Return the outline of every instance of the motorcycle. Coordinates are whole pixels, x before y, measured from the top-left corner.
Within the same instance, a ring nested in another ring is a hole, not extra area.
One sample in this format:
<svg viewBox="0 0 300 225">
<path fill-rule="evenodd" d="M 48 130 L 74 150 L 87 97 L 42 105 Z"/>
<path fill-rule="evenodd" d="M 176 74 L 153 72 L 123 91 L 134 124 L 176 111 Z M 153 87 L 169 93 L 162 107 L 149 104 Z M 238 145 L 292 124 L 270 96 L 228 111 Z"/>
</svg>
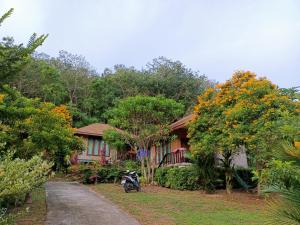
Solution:
<svg viewBox="0 0 300 225">
<path fill-rule="evenodd" d="M 125 192 L 127 193 L 131 191 L 132 190 L 136 190 L 138 193 L 141 189 L 138 175 L 135 171 L 130 172 L 128 171 L 126 171 L 126 176 L 125 174 L 122 178 L 121 184 L 123 187 Z"/>
</svg>

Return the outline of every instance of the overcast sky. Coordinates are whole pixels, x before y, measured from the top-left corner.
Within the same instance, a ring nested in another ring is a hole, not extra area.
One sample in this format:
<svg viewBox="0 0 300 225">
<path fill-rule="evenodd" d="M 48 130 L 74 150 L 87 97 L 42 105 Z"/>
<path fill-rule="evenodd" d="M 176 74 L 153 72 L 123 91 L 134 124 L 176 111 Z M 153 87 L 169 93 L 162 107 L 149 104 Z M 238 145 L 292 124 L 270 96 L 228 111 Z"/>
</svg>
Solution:
<svg viewBox="0 0 300 225">
<path fill-rule="evenodd" d="M 139 69 L 154 58 L 162 56 L 175 60 L 179 60 L 192 69 L 206 75 L 211 79 L 222 82 L 229 78 L 234 71 L 239 69 L 255 71 L 259 76 L 266 76 L 275 83 L 282 87 L 300 86 L 300 0 L 248 0 L 215 0 L 189 0 L 94 0 L 0 0 L 0 13 L 2 14 L 13 6 L 15 11 L 12 17 L 7 20 L 0 29 L 0 37 L 9 35 L 14 37 L 16 41 L 26 43 L 33 32 L 40 34 L 48 33 L 49 37 L 39 50 L 53 56 L 57 56 L 60 49 L 84 56 L 100 74 L 106 66 L 110 68 L 116 64 L 124 64 L 128 66 L 133 66 Z"/>
</svg>

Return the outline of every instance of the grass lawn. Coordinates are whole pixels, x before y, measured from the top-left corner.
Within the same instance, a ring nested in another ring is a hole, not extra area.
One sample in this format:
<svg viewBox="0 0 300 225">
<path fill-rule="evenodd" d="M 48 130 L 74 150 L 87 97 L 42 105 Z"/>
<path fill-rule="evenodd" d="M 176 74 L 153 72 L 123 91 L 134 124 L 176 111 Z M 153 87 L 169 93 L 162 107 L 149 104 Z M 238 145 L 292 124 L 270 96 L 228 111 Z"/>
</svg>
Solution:
<svg viewBox="0 0 300 225">
<path fill-rule="evenodd" d="M 43 225 L 45 220 L 46 212 L 46 206 L 45 191 L 44 187 L 40 187 L 42 188 L 37 189 L 32 192 L 32 203 L 29 204 L 27 203 L 21 207 L 18 208 L 14 210 L 14 214 L 17 214 L 16 220 L 15 224 L 20 225 Z"/>
<path fill-rule="evenodd" d="M 234 193 L 229 197 L 223 192 L 219 192 L 215 194 L 205 194 L 199 191 L 182 191 L 172 190 L 165 188 L 151 186 L 143 188 L 142 192 L 125 193 L 120 185 L 112 184 L 99 184 L 95 186 L 90 186 L 92 189 L 100 193 L 118 205 L 125 211 L 132 215 L 144 225 L 168 225 L 172 224 L 205 225 L 261 225 L 265 224 L 266 214 L 264 209 L 266 205 L 265 200 L 257 198 L 255 195 L 244 193 Z"/>
</svg>

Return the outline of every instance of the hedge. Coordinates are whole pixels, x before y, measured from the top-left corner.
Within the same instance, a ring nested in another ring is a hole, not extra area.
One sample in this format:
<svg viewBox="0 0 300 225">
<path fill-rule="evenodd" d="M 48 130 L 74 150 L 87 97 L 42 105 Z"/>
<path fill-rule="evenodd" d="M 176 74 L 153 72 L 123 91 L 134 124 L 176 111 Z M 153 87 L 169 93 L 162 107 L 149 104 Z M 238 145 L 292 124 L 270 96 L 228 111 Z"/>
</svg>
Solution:
<svg viewBox="0 0 300 225">
<path fill-rule="evenodd" d="M 172 167 L 158 168 L 156 171 L 155 175 L 155 179 L 159 185 L 173 189 L 182 190 L 195 190 L 200 188 L 200 184 L 199 177 L 197 173 L 197 171 L 194 166 L 190 166 L 186 167 Z"/>
<path fill-rule="evenodd" d="M 225 181 L 224 170 L 221 168 L 215 168 L 215 176 L 212 182 L 213 187 L 205 187 L 203 179 L 199 174 L 196 166 L 192 165 L 193 166 L 181 167 L 164 167 L 156 169 L 155 174 L 155 180 L 160 186 L 180 190 L 196 190 L 201 188 L 209 192 L 213 192 L 215 188 L 221 189 L 225 188 Z M 256 182 L 252 181 L 253 174 L 251 169 L 236 169 L 236 173 L 248 186 L 252 188 L 256 186 Z M 240 188 L 244 188 L 238 180 L 234 176 L 233 183 L 233 187 L 238 189 Z"/>
</svg>

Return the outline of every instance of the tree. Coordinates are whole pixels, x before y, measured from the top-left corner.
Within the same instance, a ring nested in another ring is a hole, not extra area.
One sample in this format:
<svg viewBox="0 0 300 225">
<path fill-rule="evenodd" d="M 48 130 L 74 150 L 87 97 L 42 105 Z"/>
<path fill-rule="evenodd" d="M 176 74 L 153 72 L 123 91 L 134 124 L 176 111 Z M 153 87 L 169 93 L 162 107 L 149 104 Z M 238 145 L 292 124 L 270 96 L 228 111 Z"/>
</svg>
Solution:
<svg viewBox="0 0 300 225">
<path fill-rule="evenodd" d="M 81 104 L 81 108 L 87 111 L 90 110 L 91 105 L 86 105 L 86 103 L 91 94 L 90 85 L 91 87 L 92 78 L 98 74 L 91 68 L 91 67 L 84 57 L 72 54 L 65 51 L 59 51 L 59 57 L 51 60 L 53 65 L 59 70 L 61 79 L 67 91 L 69 99 L 68 99 L 70 103 L 77 105 Z"/>
<path fill-rule="evenodd" d="M 160 95 L 172 99 L 181 103 L 185 106 L 185 110 L 189 110 L 195 103 L 195 99 L 208 87 L 212 86 L 213 82 L 209 81 L 205 76 L 189 69 L 180 62 L 167 59 L 163 57 L 161 57 L 148 64 L 144 70 L 138 70 L 132 67 L 127 67 L 123 65 L 116 65 L 113 70 L 106 69 L 101 77 L 96 78 L 92 85 L 93 112 L 92 114 L 103 120 L 104 120 L 103 114 L 107 108 L 111 108 L 116 100 L 128 97 L 139 95 L 155 96 Z"/>
<path fill-rule="evenodd" d="M 195 113 L 196 117 L 189 130 L 190 142 L 194 152 L 202 151 L 207 152 L 220 152 L 230 160 L 232 156 L 241 145 L 245 145 L 248 153 L 254 160 L 257 174 L 259 175 L 266 161 L 272 156 L 273 146 L 280 139 L 284 138 L 279 121 L 292 116 L 299 115 L 299 102 L 294 101 L 280 91 L 277 86 L 273 84 L 265 78 L 261 78 L 257 79 L 255 74 L 248 71 L 247 72 L 239 71 L 234 74 L 232 78 L 223 84 L 219 84 L 214 88 L 207 90 L 203 95 L 198 98 L 198 103 L 195 108 Z M 260 182 L 258 182 L 258 193 L 260 193 Z M 231 162 L 227 160 L 227 166 Z M 226 180 L 231 178 L 228 176 Z"/>
<path fill-rule="evenodd" d="M 175 61 L 168 59 L 164 57 L 154 58 L 153 61 L 147 64 L 147 69 L 144 71 L 148 80 L 148 92 L 157 95 L 162 95 L 168 98 L 173 99 L 183 104 L 188 111 L 196 102 L 197 96 L 204 92 L 205 90 L 213 85 L 213 82 L 209 81 L 206 76 L 198 74 L 200 73 L 190 69 L 186 67 L 183 63 L 179 61 Z"/>
<path fill-rule="evenodd" d="M 122 141 L 119 143 L 125 143 L 131 146 L 138 154 L 141 161 L 142 174 L 147 182 L 152 182 L 154 171 L 154 165 L 149 154 L 151 146 L 169 137 L 169 124 L 183 114 L 184 105 L 178 103 L 173 100 L 161 97 L 137 96 L 135 97 L 129 97 L 118 102 L 116 107 L 107 112 L 107 115 L 109 119 L 109 123 L 114 126 L 122 130 L 109 130 L 110 134 L 105 135 L 111 137 L 116 136 Z M 114 135 L 113 133 L 119 133 Z"/>
<path fill-rule="evenodd" d="M 6 155 L 12 148 L 14 151 L 14 156 L 22 159 L 29 159 L 38 154 L 43 154 L 44 157 L 55 163 L 56 169 L 61 170 L 64 165 L 66 156 L 71 154 L 73 150 L 81 150 L 82 148 L 80 139 L 74 136 L 73 128 L 71 126 L 71 117 L 65 105 L 56 106 L 51 103 L 46 103 L 42 102 L 38 99 L 30 99 L 23 96 L 15 90 L 5 85 L 0 93 L 0 155 Z"/>
<path fill-rule="evenodd" d="M 15 87 L 25 96 L 31 98 L 37 97 L 46 102 L 51 102 L 57 105 L 65 103 L 68 98 L 67 91 L 61 79 L 59 70 L 54 66 L 49 63 L 49 60 L 45 60 L 37 57 L 38 56 L 33 56 L 18 74 L 9 82 L 11 86 Z"/>
<path fill-rule="evenodd" d="M 232 160 L 235 154 L 239 151 L 239 147 L 242 143 L 232 124 L 228 123 L 224 110 L 232 106 L 229 103 L 228 106 L 220 104 L 220 100 L 225 96 L 218 95 L 217 89 L 209 88 L 203 95 L 198 97 L 198 104 L 195 108 L 195 118 L 190 125 L 188 131 L 188 136 L 190 140 L 191 149 L 194 156 L 201 155 L 208 158 L 212 154 L 221 154 L 220 160 L 225 172 L 226 189 L 227 193 L 231 193 L 233 175 Z"/>
<path fill-rule="evenodd" d="M 48 35 L 44 35 L 38 36 L 35 32 L 30 38 L 26 47 L 22 44 L 16 45 L 14 42 L 13 38 L 9 37 L 4 37 L 0 43 L 0 85 L 6 83 L 8 78 L 11 79 L 15 76 L 28 61 L 30 59 L 30 55 L 34 52 L 36 48 L 43 44 Z M 0 18 L 0 27 L 4 20 L 6 19 L 13 13 L 13 9 L 11 9 Z"/>
</svg>

